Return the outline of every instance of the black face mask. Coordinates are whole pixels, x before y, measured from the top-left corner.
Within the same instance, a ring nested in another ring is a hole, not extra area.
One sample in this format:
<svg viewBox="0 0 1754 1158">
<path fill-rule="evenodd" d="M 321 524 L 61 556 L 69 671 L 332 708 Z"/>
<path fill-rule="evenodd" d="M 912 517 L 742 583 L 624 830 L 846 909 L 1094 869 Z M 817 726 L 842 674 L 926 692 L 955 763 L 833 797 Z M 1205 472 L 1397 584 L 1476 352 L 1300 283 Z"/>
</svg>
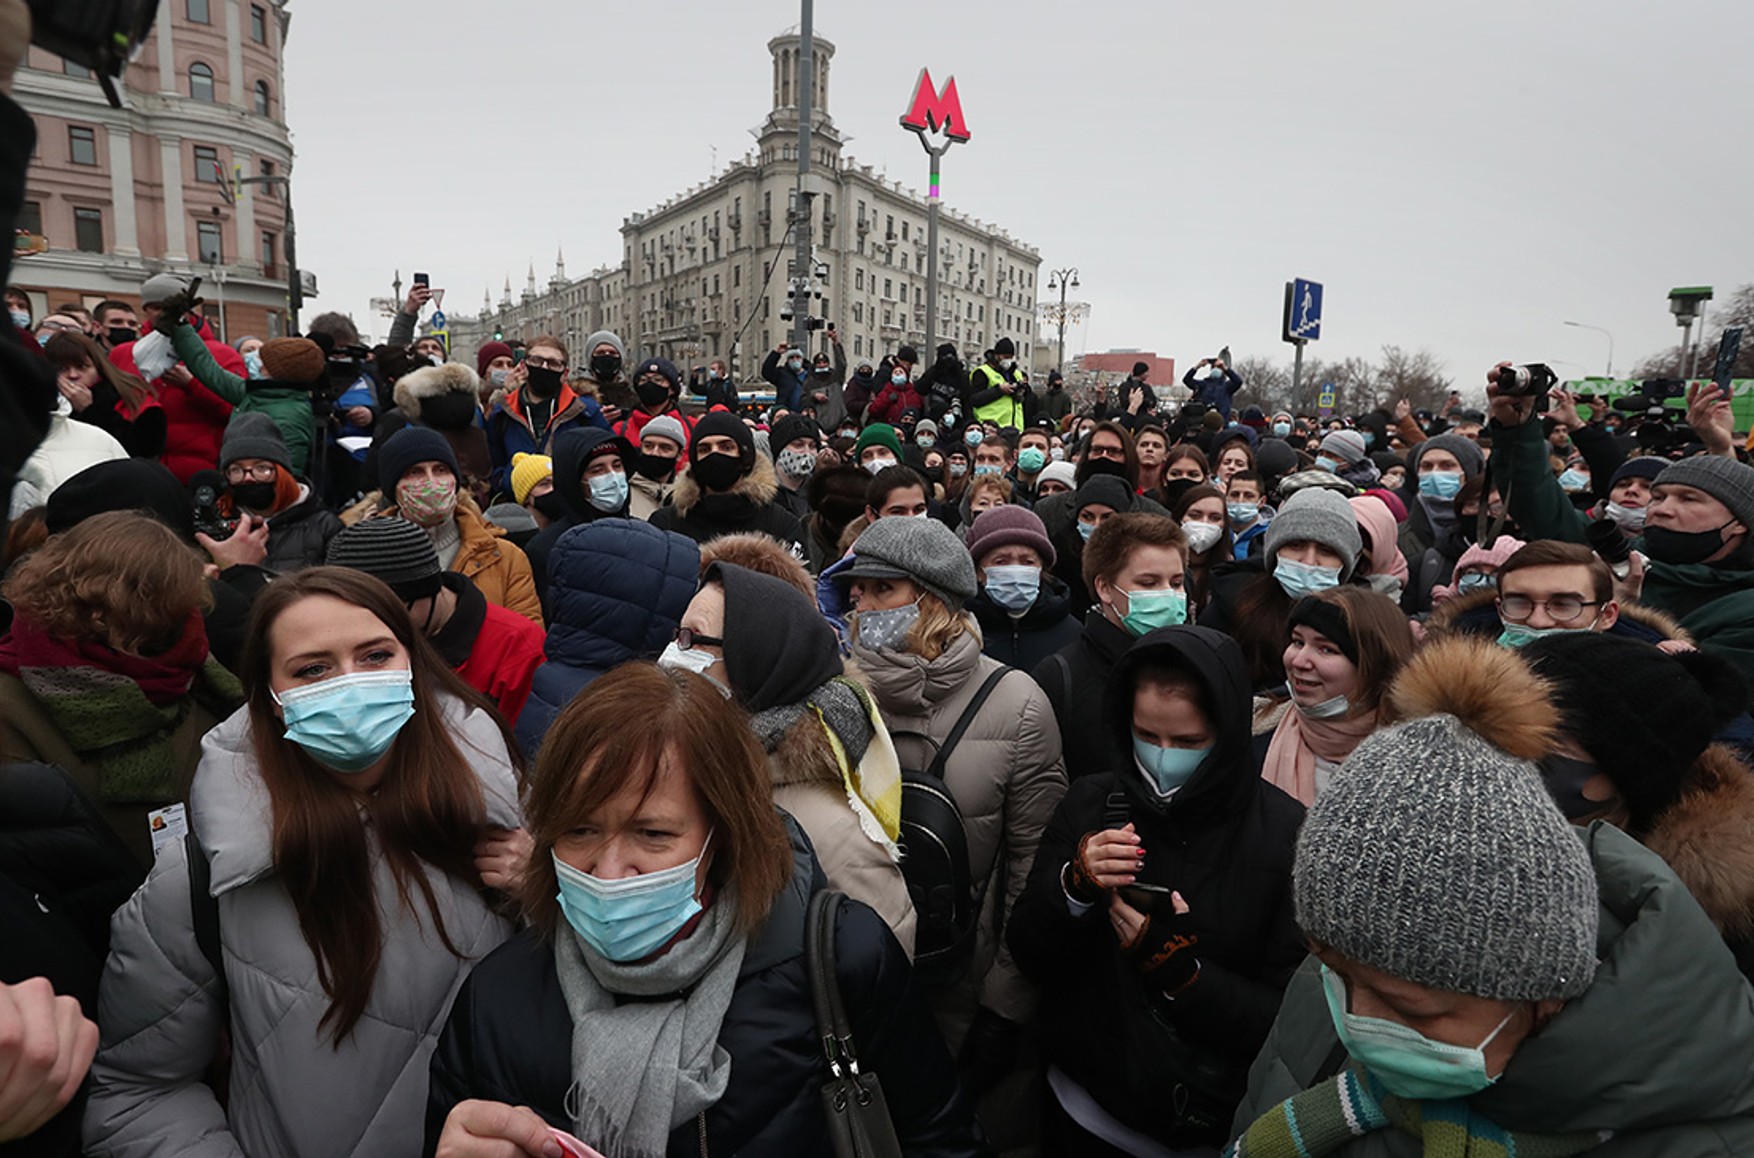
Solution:
<svg viewBox="0 0 1754 1158">
<path fill-rule="evenodd" d="M 108 339 L 112 346 L 118 346 L 138 340 L 138 331 L 124 327 L 110 327 L 107 331 Z"/>
<path fill-rule="evenodd" d="M 229 490 L 235 504 L 246 509 L 254 511 L 265 511 L 273 507 L 277 483 L 271 482 L 249 482 L 229 485 Z"/>
<path fill-rule="evenodd" d="M 527 378 L 526 382 L 532 393 L 541 398 L 551 398 L 558 393 L 562 383 L 562 371 L 544 367 L 527 366 Z"/>
<path fill-rule="evenodd" d="M 1103 475 L 1126 478 L 1126 463 L 1104 458 L 1087 458 L 1080 466 L 1081 480 Z"/>
<path fill-rule="evenodd" d="M 704 489 L 710 492 L 729 491 L 745 473 L 741 456 L 720 453 L 702 454 L 692 465 L 691 472 L 693 476 Z"/>
<path fill-rule="evenodd" d="M 649 411 L 655 411 L 670 399 L 670 391 L 668 385 L 663 383 L 642 382 L 635 385 L 635 390 L 641 405 Z"/>
<path fill-rule="evenodd" d="M 677 458 L 672 456 L 659 456 L 640 452 L 635 467 L 636 474 L 654 481 L 663 481 L 671 477 L 676 468 Z"/>
<path fill-rule="evenodd" d="M 552 490 L 529 500 L 536 511 L 554 521 L 561 521 L 567 517 L 568 513 L 564 500 L 558 491 Z"/>
<path fill-rule="evenodd" d="M 1666 564 L 1685 565 L 1701 563 L 1724 547 L 1722 532 L 1726 524 L 1710 530 L 1697 532 L 1683 532 L 1656 525 L 1647 525 L 1643 532 L 1645 546 L 1652 560 Z"/>
<path fill-rule="evenodd" d="M 1611 809 L 1620 802 L 1618 796 L 1602 801 L 1592 800 L 1583 795 L 1583 787 L 1602 771 L 1598 764 L 1588 761 L 1552 754 L 1542 758 L 1538 763 L 1546 788 L 1567 819 L 1575 822 Z"/>
<path fill-rule="evenodd" d="M 476 413 L 476 400 L 468 393 L 452 393 L 424 400 L 420 406 L 420 421 L 433 428 L 444 430 L 460 430 L 472 424 Z"/>
<path fill-rule="evenodd" d="M 592 375 L 600 382 L 606 382 L 614 380 L 619 373 L 622 365 L 622 359 L 618 354 L 594 355 L 590 363 Z"/>
</svg>

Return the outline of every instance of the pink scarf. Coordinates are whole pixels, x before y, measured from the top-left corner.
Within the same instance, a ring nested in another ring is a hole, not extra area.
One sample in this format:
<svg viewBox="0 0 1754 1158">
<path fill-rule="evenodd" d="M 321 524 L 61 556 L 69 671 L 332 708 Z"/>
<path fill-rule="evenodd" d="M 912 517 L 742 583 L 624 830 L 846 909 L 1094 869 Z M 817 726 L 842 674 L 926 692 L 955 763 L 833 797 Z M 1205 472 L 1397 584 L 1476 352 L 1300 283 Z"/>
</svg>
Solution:
<svg viewBox="0 0 1754 1158">
<path fill-rule="evenodd" d="M 1296 798 L 1307 807 L 1314 802 L 1316 795 L 1316 761 L 1318 757 L 1338 764 L 1378 727 L 1378 712 L 1327 720 L 1307 717 L 1292 704 L 1288 706 L 1276 727 L 1265 758 L 1262 775 L 1268 782 Z"/>
<path fill-rule="evenodd" d="M 1354 511 L 1368 549 L 1370 564 L 1367 574 L 1392 576 L 1404 585 L 1410 580 L 1409 566 L 1398 547 L 1396 522 L 1391 511 L 1380 499 L 1370 495 L 1354 496 L 1349 501 Z"/>
</svg>

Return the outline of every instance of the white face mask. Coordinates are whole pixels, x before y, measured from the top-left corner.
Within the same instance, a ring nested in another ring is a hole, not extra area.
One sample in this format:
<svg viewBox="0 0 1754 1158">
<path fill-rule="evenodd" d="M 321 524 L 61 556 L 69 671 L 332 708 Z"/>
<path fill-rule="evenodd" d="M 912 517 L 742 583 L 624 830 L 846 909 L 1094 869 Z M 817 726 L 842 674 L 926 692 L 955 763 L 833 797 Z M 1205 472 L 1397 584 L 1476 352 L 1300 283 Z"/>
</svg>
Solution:
<svg viewBox="0 0 1754 1158">
<path fill-rule="evenodd" d="M 863 465 L 870 474 L 875 475 L 887 468 L 897 465 L 897 461 L 893 458 L 877 458 L 866 461 Z"/>
<path fill-rule="evenodd" d="M 1190 552 L 1194 554 L 1201 554 L 1213 547 L 1222 536 L 1222 528 L 1216 524 L 1204 522 L 1184 522 L 1181 527 L 1188 541 Z"/>
</svg>

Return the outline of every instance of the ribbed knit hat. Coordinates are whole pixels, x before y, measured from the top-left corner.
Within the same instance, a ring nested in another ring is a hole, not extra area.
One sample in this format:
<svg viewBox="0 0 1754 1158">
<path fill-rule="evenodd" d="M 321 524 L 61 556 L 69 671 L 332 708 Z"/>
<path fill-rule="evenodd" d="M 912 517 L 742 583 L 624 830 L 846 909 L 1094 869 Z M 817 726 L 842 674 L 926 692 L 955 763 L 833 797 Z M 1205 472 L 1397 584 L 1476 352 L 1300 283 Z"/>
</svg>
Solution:
<svg viewBox="0 0 1754 1158">
<path fill-rule="evenodd" d="M 1355 430 L 1339 430 L 1331 433 L 1324 437 L 1320 445 L 1323 452 L 1336 458 L 1346 465 L 1354 465 L 1363 460 L 1366 454 L 1366 445 L 1362 434 Z"/>
<path fill-rule="evenodd" d="M 1042 520 L 1033 512 L 1015 504 L 1006 504 L 984 511 L 972 522 L 966 541 L 968 554 L 978 566 L 983 555 L 1003 546 L 1025 546 L 1033 549 L 1043 558 L 1045 568 L 1055 565 L 1056 555 Z"/>
<path fill-rule="evenodd" d="M 681 386 L 681 375 L 674 363 L 664 357 L 654 357 L 640 363 L 633 376 L 635 380 L 649 373 L 656 373 L 665 379 L 673 391 L 679 391 Z"/>
<path fill-rule="evenodd" d="M 883 423 L 874 423 L 865 427 L 858 437 L 855 447 L 854 455 L 856 460 L 868 446 L 879 445 L 889 448 L 899 460 L 901 453 L 900 440 L 893 426 Z"/>
<path fill-rule="evenodd" d="M 1403 721 L 1374 733 L 1355 750 L 1309 810 L 1298 839 L 1293 875 L 1296 918 L 1306 936 L 1346 957 L 1418 985 L 1495 1000 L 1532 1001 L 1578 997 L 1595 975 L 1599 915 L 1595 872 L 1582 842 L 1549 796 L 1532 760 L 1552 749 L 1557 719 L 1544 683 L 1531 674 L 1518 653 L 1479 640 L 1451 639 L 1428 645 L 1408 665 L 1391 689 L 1391 701 Z"/>
<path fill-rule="evenodd" d="M 1653 485 L 1686 485 L 1703 491 L 1723 504 L 1737 521 L 1754 530 L 1754 468 L 1733 459 L 1710 455 L 1696 455 L 1670 465 L 1657 476 Z"/>
<path fill-rule="evenodd" d="M 755 444 L 752 431 L 742 420 L 726 411 L 712 411 L 701 417 L 694 427 L 694 436 L 688 447 L 689 460 L 691 464 L 698 460 L 698 448 L 701 442 L 710 437 L 728 437 L 737 443 L 746 475 L 754 464 Z"/>
<path fill-rule="evenodd" d="M 1295 472 L 1298 466 L 1297 451 L 1288 443 L 1278 438 L 1267 438 L 1262 441 L 1256 451 L 1256 466 L 1270 488 L 1278 478 Z"/>
<path fill-rule="evenodd" d="M 551 456 L 520 452 L 513 455 L 510 476 L 514 498 L 519 505 L 526 503 L 532 489 L 545 479 L 551 479 L 553 475 L 553 462 Z"/>
<path fill-rule="evenodd" d="M 1037 486 L 1044 482 L 1053 481 L 1060 483 L 1070 489 L 1076 489 L 1074 464 L 1067 461 L 1049 462 L 1037 478 Z"/>
<path fill-rule="evenodd" d="M 896 517 L 879 519 L 860 535 L 853 547 L 854 563 L 839 576 L 843 578 L 908 578 L 944 602 L 952 612 L 958 612 L 977 589 L 975 570 L 969 553 L 957 536 L 938 520 Z"/>
<path fill-rule="evenodd" d="M 1109 506 L 1114 512 L 1131 512 L 1136 506 L 1135 496 L 1124 479 L 1109 475 L 1096 475 L 1085 480 L 1074 492 L 1074 512 L 1080 512 L 1090 504 L 1101 504 Z"/>
<path fill-rule="evenodd" d="M 409 426 L 397 431 L 379 447 L 378 464 L 379 488 L 390 493 L 410 468 L 421 462 L 435 461 L 443 463 L 460 479 L 461 474 L 455 454 L 450 444 L 439 432 L 425 427 Z"/>
<path fill-rule="evenodd" d="M 222 441 L 219 464 L 221 470 L 242 459 L 260 459 L 275 463 L 289 471 L 293 469 L 289 452 L 278 425 L 265 413 L 252 411 L 235 413 L 227 425 Z"/>
<path fill-rule="evenodd" d="M 769 444 L 776 456 L 786 448 L 791 442 L 801 438 L 810 438 L 814 444 L 820 441 L 820 428 L 812 418 L 801 414 L 789 414 L 774 424 L 770 431 Z"/>
<path fill-rule="evenodd" d="M 928 418 L 922 418 L 915 424 L 914 435 L 916 442 L 921 435 L 929 434 L 936 438 L 940 432 L 937 423 Z"/>
<path fill-rule="evenodd" d="M 501 341 L 490 341 L 482 345 L 477 352 L 477 374 L 484 379 L 489 375 L 489 364 L 495 359 L 501 357 L 511 358 L 515 355 L 512 349 L 508 344 Z"/>
<path fill-rule="evenodd" d="M 321 348 L 313 341 L 303 338 L 274 338 L 264 343 L 259 351 L 264 371 L 267 377 L 276 381 L 299 383 L 314 383 L 325 376 L 326 360 Z"/>
<path fill-rule="evenodd" d="M 1309 487 L 1299 490 L 1286 500 L 1270 523 L 1265 536 L 1264 562 L 1267 573 L 1271 574 L 1276 565 L 1278 551 L 1284 545 L 1295 542 L 1310 541 L 1329 547 L 1343 559 L 1340 581 L 1345 583 L 1352 575 L 1363 545 L 1355 513 L 1346 498 L 1337 491 L 1321 487 Z"/>
<path fill-rule="evenodd" d="M 1484 455 L 1474 441 L 1459 435 L 1445 433 L 1413 446 L 1408 458 L 1408 474 L 1417 474 L 1419 462 L 1428 451 L 1443 450 L 1453 455 L 1461 466 L 1465 478 L 1477 477 L 1484 469 Z"/>
<path fill-rule="evenodd" d="M 441 569 L 433 540 L 425 530 L 413 523 L 398 517 L 367 518 L 338 532 L 329 543 L 326 556 L 326 564 L 361 571 L 383 581 L 405 603 L 435 595 L 439 592 Z"/>
<path fill-rule="evenodd" d="M 642 441 L 648 435 L 669 439 L 676 443 L 678 447 L 686 450 L 689 442 L 687 431 L 682 422 L 670 414 L 663 414 L 651 419 L 641 428 L 640 437 Z"/>
<path fill-rule="evenodd" d="M 1626 478 L 1642 478 L 1653 483 L 1671 464 L 1670 460 L 1651 455 L 1641 455 L 1626 460 L 1616 469 L 1611 478 L 1609 486 L 1610 490 Z"/>
</svg>

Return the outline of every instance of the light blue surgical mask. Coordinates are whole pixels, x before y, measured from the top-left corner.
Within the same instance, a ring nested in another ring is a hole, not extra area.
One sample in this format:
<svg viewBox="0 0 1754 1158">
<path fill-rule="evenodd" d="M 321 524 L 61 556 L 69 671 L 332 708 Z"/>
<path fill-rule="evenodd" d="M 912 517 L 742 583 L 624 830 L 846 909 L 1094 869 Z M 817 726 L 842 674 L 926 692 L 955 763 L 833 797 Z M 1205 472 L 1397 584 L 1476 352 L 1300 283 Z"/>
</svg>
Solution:
<svg viewBox="0 0 1754 1158">
<path fill-rule="evenodd" d="M 1477 1047 L 1463 1047 L 1432 1040 L 1398 1022 L 1358 1015 L 1347 1011 L 1344 983 L 1323 964 L 1320 973 L 1331 1018 L 1340 1039 L 1349 1054 L 1364 1065 L 1392 1095 L 1402 1099 L 1423 1101 L 1465 1098 L 1488 1088 L 1497 1080 L 1487 1073 L 1484 1051 L 1512 1019 L 1514 1008 Z"/>
<path fill-rule="evenodd" d="M 1495 574 L 1475 571 L 1462 575 L 1457 581 L 1457 594 L 1467 594 L 1495 587 Z"/>
<path fill-rule="evenodd" d="M 26 331 L 30 328 L 31 320 L 30 314 L 19 310 L 9 310 L 10 319 L 14 327 L 21 331 Z"/>
<path fill-rule="evenodd" d="M 1020 451 L 1018 457 L 1018 467 L 1021 472 L 1028 474 L 1035 474 L 1042 470 L 1047 462 L 1047 454 L 1038 447 L 1032 446 Z"/>
<path fill-rule="evenodd" d="M 990 600 L 996 605 L 1012 613 L 1021 613 L 1031 607 L 1039 595 L 1041 576 L 1041 568 L 1028 565 L 1006 565 L 985 567 L 985 589 Z"/>
<path fill-rule="evenodd" d="M 1122 591 L 1127 600 L 1127 610 L 1122 616 L 1122 625 L 1137 638 L 1159 628 L 1182 625 L 1187 622 L 1187 597 L 1185 592 L 1171 589 L 1158 590 Z"/>
<path fill-rule="evenodd" d="M 1315 463 L 1315 468 L 1332 473 L 1337 474 L 1341 468 L 1341 464 L 1336 460 L 1330 457 L 1325 456 L 1318 456 Z"/>
<path fill-rule="evenodd" d="M 618 511 L 626 504 L 630 487 L 625 473 L 612 472 L 587 479 L 589 502 L 594 509 L 606 513 Z"/>
<path fill-rule="evenodd" d="M 559 888 L 557 899 L 569 925 L 590 948 L 608 960 L 621 963 L 643 960 L 665 944 L 702 910 L 696 894 L 698 869 L 705 854 L 705 845 L 700 856 L 684 864 L 669 869 L 612 880 L 601 879 L 572 867 L 552 853 Z"/>
<path fill-rule="evenodd" d="M 867 611 L 854 611 L 847 616 L 855 631 L 855 638 L 860 647 L 873 651 L 884 650 L 900 651 L 905 649 L 905 638 L 919 619 L 920 609 L 917 602 L 897 608 Z"/>
<path fill-rule="evenodd" d="M 1299 562 L 1287 559 L 1279 559 L 1272 573 L 1282 588 L 1293 600 L 1336 587 L 1339 583 L 1340 569 Z"/>
<path fill-rule="evenodd" d="M 1338 695 L 1314 705 L 1306 706 L 1294 696 L 1292 702 L 1297 711 L 1304 717 L 1323 720 L 1344 717 L 1350 711 L 1350 703 L 1346 696 Z"/>
<path fill-rule="evenodd" d="M 260 380 L 267 377 L 259 350 L 252 350 L 242 356 L 245 364 L 248 378 Z"/>
<path fill-rule="evenodd" d="M 1502 623 L 1503 630 L 1497 641 L 1502 646 L 1513 648 L 1521 648 L 1540 639 L 1580 631 L 1588 631 L 1589 627 L 1579 628 L 1560 627 L 1540 629 L 1512 623 Z"/>
<path fill-rule="evenodd" d="M 1369 430 L 1361 431 L 1365 447 L 1368 448 L 1374 445 L 1376 437 L 1373 431 Z"/>
<path fill-rule="evenodd" d="M 1096 523 L 1089 523 L 1081 522 L 1077 524 L 1078 528 L 1078 533 L 1083 541 L 1088 542 L 1098 527 Z"/>
<path fill-rule="evenodd" d="M 1230 520 L 1234 525 L 1243 526 L 1254 523 L 1259 515 L 1259 503 L 1228 503 L 1227 508 L 1227 514 Z"/>
<path fill-rule="evenodd" d="M 985 438 L 984 430 L 980 428 L 971 428 L 965 434 L 964 438 L 966 445 L 973 447 L 979 445 Z"/>
<path fill-rule="evenodd" d="M 1213 748 L 1172 748 L 1160 746 L 1135 736 L 1133 742 L 1136 761 L 1150 779 L 1159 795 L 1167 796 L 1178 790 L 1187 783 Z"/>
<path fill-rule="evenodd" d="M 1646 508 L 1628 508 L 1610 500 L 1605 507 L 1605 515 L 1614 521 L 1623 531 L 1636 534 L 1644 528 L 1647 512 Z"/>
<path fill-rule="evenodd" d="M 324 766 L 345 773 L 356 773 L 371 767 L 388 751 L 402 728 L 415 713 L 410 669 L 350 673 L 271 695 L 282 710 L 286 736 Z"/>
<path fill-rule="evenodd" d="M 1558 476 L 1558 482 L 1562 489 L 1569 492 L 1582 491 L 1588 489 L 1590 485 L 1590 476 L 1582 471 L 1568 468 Z"/>
<path fill-rule="evenodd" d="M 1463 485 L 1463 474 L 1458 471 L 1432 471 L 1419 474 L 1418 490 L 1420 494 L 1445 499 L 1453 499 Z"/>
<path fill-rule="evenodd" d="M 1287 422 L 1276 422 L 1272 424 L 1272 432 L 1276 437 L 1284 438 L 1290 435 L 1292 430 L 1291 424 Z"/>
<path fill-rule="evenodd" d="M 1002 473 L 1002 466 L 997 464 L 985 463 L 976 463 L 973 468 L 974 475 L 977 477 L 988 476 L 996 476 Z"/>
</svg>

